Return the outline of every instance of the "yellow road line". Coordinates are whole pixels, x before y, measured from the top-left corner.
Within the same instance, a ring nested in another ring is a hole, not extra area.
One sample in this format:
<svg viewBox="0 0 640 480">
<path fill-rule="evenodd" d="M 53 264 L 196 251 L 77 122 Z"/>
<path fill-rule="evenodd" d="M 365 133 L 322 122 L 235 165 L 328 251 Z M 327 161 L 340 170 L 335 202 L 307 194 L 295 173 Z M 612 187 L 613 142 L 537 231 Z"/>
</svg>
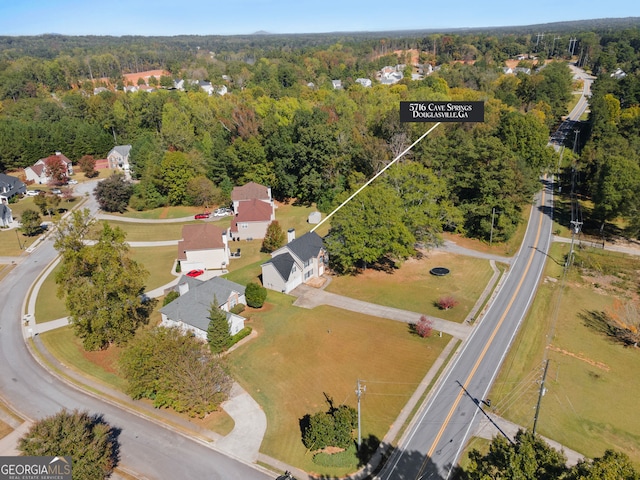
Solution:
<svg viewBox="0 0 640 480">
<path fill-rule="evenodd" d="M 433 454 L 447 426 L 463 395 L 484 357 L 502 324 L 506 318 L 522 286 L 533 261 L 536 250 L 540 236 L 543 217 L 542 212 L 540 216 L 536 238 L 525 270 L 507 307 L 504 312 L 472 369 L 459 392 L 448 414 L 423 462 L 416 478 L 420 478 L 425 468 Z M 541 205 L 544 206 L 545 198 L 545 193 L 543 189 L 541 200 Z"/>
</svg>

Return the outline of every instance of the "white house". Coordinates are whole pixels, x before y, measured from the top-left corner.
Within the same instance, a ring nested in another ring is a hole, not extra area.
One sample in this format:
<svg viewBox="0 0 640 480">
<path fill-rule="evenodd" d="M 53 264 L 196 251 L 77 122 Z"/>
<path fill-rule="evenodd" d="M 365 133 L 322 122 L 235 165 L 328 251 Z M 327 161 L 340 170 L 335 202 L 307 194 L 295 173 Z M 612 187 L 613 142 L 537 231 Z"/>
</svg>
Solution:
<svg viewBox="0 0 640 480">
<path fill-rule="evenodd" d="M 130 172 L 130 167 L 129 158 L 132 145 L 119 145 L 111 149 L 107 155 L 107 159 L 109 164 L 109 168 L 114 169 L 118 169 L 122 170 L 126 173 Z"/>
<path fill-rule="evenodd" d="M 19 178 L 0 173 L 0 203 L 7 203 L 10 199 L 16 195 L 21 194 L 25 194 L 26 190 L 26 186 Z"/>
<path fill-rule="evenodd" d="M 371 87 L 372 85 L 372 83 L 370 79 L 366 78 L 358 78 L 354 81 L 357 83 L 361 85 L 366 88 Z"/>
<path fill-rule="evenodd" d="M 319 278 L 324 274 L 328 261 L 328 255 L 321 238 L 314 232 L 307 233 L 295 240 L 295 232 L 291 230 L 288 232 L 289 238 L 289 243 L 272 253 L 272 259 L 262 265 L 262 282 L 264 287 L 284 293 L 288 293 L 296 287 L 314 278 Z"/>
<path fill-rule="evenodd" d="M 66 167 L 67 172 L 67 176 L 73 175 L 73 169 L 72 162 L 64 155 L 60 152 L 55 152 L 55 154 L 46 158 L 40 159 L 32 166 L 26 167 L 24 171 L 27 181 L 32 181 L 39 184 L 44 184 L 49 183 L 50 179 L 47 175 L 46 168 L 46 163 L 49 158 L 58 157 Z"/>
<path fill-rule="evenodd" d="M 244 328 L 244 318 L 229 312 L 236 304 L 246 304 L 245 287 L 217 276 L 205 281 L 183 276 L 176 287 L 181 296 L 159 310 L 162 317 L 161 326 L 172 328 L 177 328 L 184 332 L 192 332 L 197 338 L 206 341 L 208 325 L 210 321 L 209 316 L 212 305 L 216 302 L 219 308 L 225 312 L 229 323 L 229 333 L 234 336 Z"/>
<path fill-rule="evenodd" d="M 182 231 L 183 238 L 178 243 L 178 258 L 183 272 L 195 269 L 210 270 L 223 270 L 227 268 L 229 263 L 230 255 L 227 232 L 221 228 L 209 223 L 200 224 L 184 225 Z"/>
</svg>

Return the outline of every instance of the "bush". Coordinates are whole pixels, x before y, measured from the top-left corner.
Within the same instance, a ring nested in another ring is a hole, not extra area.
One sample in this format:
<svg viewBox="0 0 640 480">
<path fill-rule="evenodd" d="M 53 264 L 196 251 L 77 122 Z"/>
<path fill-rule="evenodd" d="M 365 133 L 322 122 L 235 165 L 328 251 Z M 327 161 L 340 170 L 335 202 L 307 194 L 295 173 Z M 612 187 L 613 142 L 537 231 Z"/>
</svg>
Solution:
<svg viewBox="0 0 640 480">
<path fill-rule="evenodd" d="M 234 345 L 251 334 L 252 330 L 252 328 L 250 327 L 246 327 L 236 334 L 236 335 L 232 336 L 229 346 L 230 347 Z"/>
<path fill-rule="evenodd" d="M 448 310 L 454 307 L 458 304 L 457 300 L 451 296 L 446 296 L 439 298 L 436 303 L 437 306 L 442 310 Z"/>
<path fill-rule="evenodd" d="M 430 337 L 433 330 L 433 321 L 427 318 L 426 316 L 422 315 L 419 320 L 414 326 L 415 331 L 421 338 Z"/>
<path fill-rule="evenodd" d="M 245 296 L 247 301 L 247 305 L 253 308 L 261 308 L 266 300 L 267 294 L 267 289 L 264 287 L 254 282 L 252 282 L 246 285 Z"/>
<path fill-rule="evenodd" d="M 240 303 L 239 303 L 230 309 L 230 313 L 232 313 L 238 315 L 244 311 L 246 307 L 244 304 Z"/>
<path fill-rule="evenodd" d="M 333 401 L 328 397 L 329 409 L 327 412 L 318 412 L 312 415 L 306 415 L 303 421 L 305 425 L 303 433 L 303 443 L 309 450 L 320 450 L 329 446 L 341 448 L 346 448 L 353 443 L 353 432 L 357 425 L 357 411 L 352 407 L 343 404 L 337 407 L 333 407 Z"/>
<path fill-rule="evenodd" d="M 180 294 L 176 291 L 170 291 L 165 297 L 163 301 L 163 306 L 165 306 L 167 305 L 180 296 Z"/>
</svg>

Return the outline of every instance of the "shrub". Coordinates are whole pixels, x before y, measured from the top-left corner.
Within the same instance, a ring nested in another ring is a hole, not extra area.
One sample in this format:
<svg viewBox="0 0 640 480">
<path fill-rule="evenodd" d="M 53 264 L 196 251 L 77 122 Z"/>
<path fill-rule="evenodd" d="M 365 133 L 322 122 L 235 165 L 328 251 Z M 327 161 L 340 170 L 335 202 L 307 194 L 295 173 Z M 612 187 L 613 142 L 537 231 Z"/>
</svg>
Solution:
<svg viewBox="0 0 640 480">
<path fill-rule="evenodd" d="M 241 331 L 236 334 L 232 336 L 229 347 L 233 346 L 234 345 L 251 334 L 253 328 L 249 327 L 244 327 Z"/>
<path fill-rule="evenodd" d="M 310 416 L 308 414 L 303 420 L 306 425 L 303 434 L 303 443 L 308 449 L 315 450 L 320 450 L 327 447 L 347 448 L 353 441 L 353 432 L 357 425 L 357 413 L 355 408 L 345 405 L 334 407 L 331 399 L 327 398 L 330 409 L 326 412 L 318 412 Z"/>
<path fill-rule="evenodd" d="M 245 294 L 247 305 L 253 308 L 261 308 L 266 300 L 267 294 L 267 289 L 264 287 L 254 282 L 250 282 L 246 287 Z"/>
<path fill-rule="evenodd" d="M 433 329 L 433 321 L 427 318 L 426 316 L 422 315 L 419 321 L 414 325 L 416 333 L 423 338 L 431 336 Z"/>
<path fill-rule="evenodd" d="M 165 306 L 167 305 L 180 296 L 180 294 L 176 291 L 170 291 L 165 297 L 163 301 L 163 306 Z"/>
<path fill-rule="evenodd" d="M 448 310 L 454 307 L 458 304 L 457 300 L 451 296 L 446 296 L 439 298 L 436 303 L 437 306 L 442 310 Z"/>
<path fill-rule="evenodd" d="M 245 310 L 246 306 L 244 304 L 240 303 L 239 303 L 230 309 L 230 313 L 236 314 L 237 315 L 241 313 Z"/>
</svg>

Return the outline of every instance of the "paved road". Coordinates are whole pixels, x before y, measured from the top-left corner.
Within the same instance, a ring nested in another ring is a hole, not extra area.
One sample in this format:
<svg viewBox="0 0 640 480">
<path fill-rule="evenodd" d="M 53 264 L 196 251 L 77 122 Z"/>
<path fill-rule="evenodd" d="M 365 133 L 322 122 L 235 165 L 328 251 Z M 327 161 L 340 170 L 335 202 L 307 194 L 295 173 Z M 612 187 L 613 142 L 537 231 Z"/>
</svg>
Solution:
<svg viewBox="0 0 640 480">
<path fill-rule="evenodd" d="M 552 187 L 546 183 L 543 192 L 537 196 L 523 243 L 500 290 L 491 306 L 456 357 L 399 443 L 399 447 L 376 478 L 387 480 L 398 479 L 444 479 L 448 478 L 471 434 L 477 426 L 478 413 L 511 343 L 535 294 L 544 266 L 551 239 Z"/>
<path fill-rule="evenodd" d="M 63 408 L 86 410 L 104 415 L 106 420 L 120 431 L 118 439 L 120 443 L 120 464 L 128 470 L 141 474 L 140 478 L 151 479 L 268 479 L 273 477 L 260 469 L 237 460 L 219 452 L 207 441 L 188 437 L 103 399 L 75 388 L 57 378 L 39 364 L 31 354 L 24 340 L 21 319 L 25 294 L 38 276 L 55 257 L 56 253 L 51 239 L 47 239 L 7 275 L 0 284 L 0 391 L 7 402 L 19 409 L 20 414 L 31 420 L 54 414 Z M 89 200 L 88 208 L 95 208 L 95 204 Z"/>
</svg>

